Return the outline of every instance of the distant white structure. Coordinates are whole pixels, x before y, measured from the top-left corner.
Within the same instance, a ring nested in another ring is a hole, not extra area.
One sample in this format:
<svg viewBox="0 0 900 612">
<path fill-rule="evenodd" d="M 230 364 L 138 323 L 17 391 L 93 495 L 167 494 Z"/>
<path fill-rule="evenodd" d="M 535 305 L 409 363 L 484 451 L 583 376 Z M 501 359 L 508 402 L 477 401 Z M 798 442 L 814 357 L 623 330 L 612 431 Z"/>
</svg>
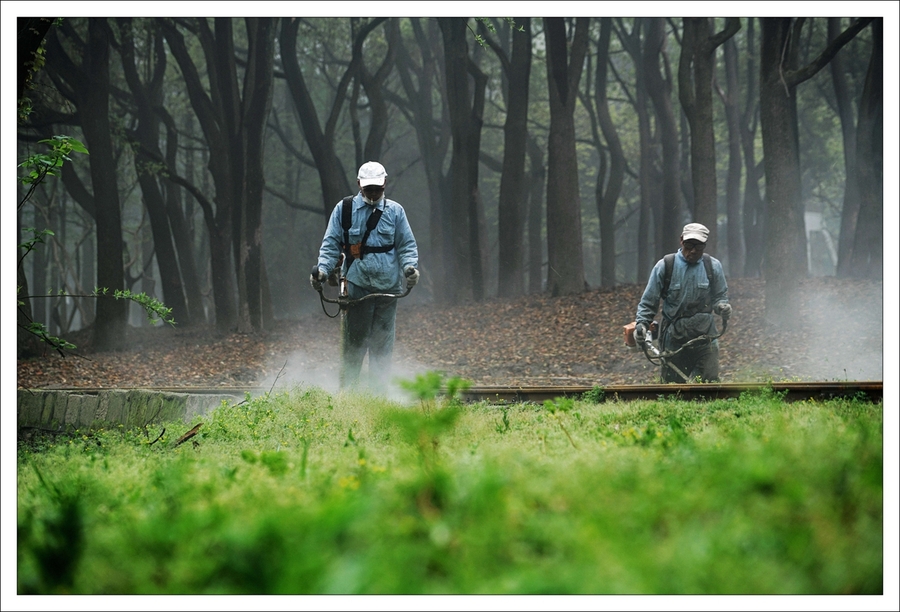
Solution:
<svg viewBox="0 0 900 612">
<path fill-rule="evenodd" d="M 815 276 L 833 275 L 836 268 L 838 258 L 833 239 L 831 235 L 822 223 L 822 213 L 806 211 L 804 214 L 807 243 L 807 262 L 810 275 Z M 830 270 L 823 269 L 821 256 L 822 248 L 813 249 L 815 244 L 824 244 L 827 257 L 830 263 Z"/>
</svg>

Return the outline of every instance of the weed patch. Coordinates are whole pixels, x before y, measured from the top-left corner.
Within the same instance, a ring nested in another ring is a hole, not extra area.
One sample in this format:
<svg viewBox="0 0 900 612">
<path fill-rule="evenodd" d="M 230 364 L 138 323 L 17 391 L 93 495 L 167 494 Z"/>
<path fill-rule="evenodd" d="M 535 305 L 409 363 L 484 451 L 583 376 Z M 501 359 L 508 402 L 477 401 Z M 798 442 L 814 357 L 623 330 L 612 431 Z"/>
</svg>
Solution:
<svg viewBox="0 0 900 612">
<path fill-rule="evenodd" d="M 17 586 L 19 594 L 815 594 L 883 592 L 882 406 L 856 398 L 786 403 L 773 392 L 704 403 L 670 399 L 628 403 L 559 398 L 541 405 L 460 404 L 438 376 L 414 382 L 411 404 L 358 394 L 330 394 L 312 387 L 221 405 L 201 422 L 150 424 L 146 430 L 112 431 L 46 439 L 18 448 Z M 197 429 L 187 443 L 175 445 L 181 434 Z"/>
</svg>

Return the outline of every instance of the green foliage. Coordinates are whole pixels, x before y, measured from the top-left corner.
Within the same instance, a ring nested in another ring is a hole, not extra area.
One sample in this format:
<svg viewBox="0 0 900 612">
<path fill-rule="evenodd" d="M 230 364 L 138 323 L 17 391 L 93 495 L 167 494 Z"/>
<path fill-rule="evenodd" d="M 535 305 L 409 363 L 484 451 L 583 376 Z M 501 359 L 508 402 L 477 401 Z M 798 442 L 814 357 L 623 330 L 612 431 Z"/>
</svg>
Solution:
<svg viewBox="0 0 900 612">
<path fill-rule="evenodd" d="M 172 309 L 167 307 L 160 301 L 155 298 L 148 296 L 145 292 L 135 293 L 127 290 L 115 290 L 112 295 L 116 299 L 126 299 L 134 302 L 143 307 L 151 324 L 155 324 L 164 322 L 173 326 L 177 323 L 171 315 Z M 105 288 L 101 289 L 95 289 L 94 295 L 99 296 L 108 294 L 108 289 Z"/>
<path fill-rule="evenodd" d="M 575 400 L 563 397 L 559 397 L 552 400 L 545 400 L 543 406 L 557 422 L 564 433 L 574 448 L 578 448 L 574 440 L 562 421 L 560 413 L 568 413 L 574 408 Z"/>
<path fill-rule="evenodd" d="M 593 385 L 592 389 L 582 394 L 582 401 L 593 403 L 602 403 L 605 399 L 605 391 L 603 387 L 598 385 Z"/>
<path fill-rule="evenodd" d="M 478 17 L 474 19 L 479 23 L 483 25 L 486 29 L 492 33 L 496 33 L 496 29 L 490 19 L 491 18 Z M 476 42 L 483 48 L 487 49 L 488 45 L 487 41 L 467 24 L 467 26 L 471 32 Z M 515 31 L 524 32 L 524 28 L 521 26 L 517 26 L 513 18 L 505 17 L 507 18 L 503 18 L 510 27 Z"/>
<path fill-rule="evenodd" d="M 448 402 L 456 401 L 458 393 L 471 387 L 471 382 L 458 377 L 450 377 L 444 386 L 444 375 L 435 371 L 429 371 L 422 374 L 417 374 L 413 380 L 398 380 L 400 387 L 409 392 L 422 404 L 424 410 L 429 404 L 433 404 L 437 397 L 443 394 Z"/>
<path fill-rule="evenodd" d="M 19 447 L 17 480 L 18 540 L 16 573 L 19 593 L 124 594 L 817 594 L 874 594 L 883 592 L 883 406 L 855 399 L 788 403 L 763 394 L 705 403 L 670 400 L 596 404 L 561 398 L 541 406 L 518 404 L 503 407 L 505 427 L 499 428 L 496 406 L 451 404 L 428 412 L 369 397 L 299 388 L 225 404 L 206 416 L 193 445 L 177 445 L 170 435 L 152 444 L 145 431 L 104 431 L 34 440 Z M 554 416 L 564 417 L 579 441 L 578 448 L 543 425 Z M 149 424 L 179 433 L 194 423 Z"/>
<path fill-rule="evenodd" d="M 89 154 L 87 148 L 79 141 L 68 136 L 56 136 L 38 142 L 47 145 L 49 151 L 30 155 L 17 166 L 26 173 L 18 178 L 21 184 L 30 186 L 29 190 L 19 204 L 19 209 L 31 196 L 35 188 L 48 176 L 56 176 L 65 161 L 71 161 L 70 154 L 74 152 Z"/>
<path fill-rule="evenodd" d="M 30 199 L 38 185 L 42 183 L 47 176 L 56 176 L 64 162 L 71 161 L 70 154 L 74 152 L 89 154 L 87 148 L 79 141 L 68 136 L 59 135 L 38 142 L 48 146 L 49 152 L 32 154 L 18 165 L 26 173 L 18 179 L 24 185 L 28 185 L 29 189 L 19 204 L 19 209 Z M 112 294 L 113 299 L 125 299 L 137 303 L 144 309 L 151 324 L 164 322 L 174 326 L 175 322 L 172 316 L 172 309 L 167 307 L 160 301 L 143 292 L 135 293 L 128 289 L 115 289 Z M 18 326 L 60 352 L 75 349 L 75 345 L 61 338 L 51 335 L 43 323 L 31 321 Z M 32 234 L 31 238 L 20 244 L 19 248 L 23 251 L 19 259 L 18 266 L 22 266 L 24 259 L 37 245 L 44 243 L 44 236 L 54 236 L 53 231 L 46 229 L 38 231 L 34 228 L 25 228 L 24 232 Z M 71 296 L 97 298 L 109 296 L 109 288 L 95 288 L 93 292 L 86 296 Z M 18 307 L 24 306 L 23 299 L 45 298 L 54 296 L 20 296 L 22 287 L 17 285 Z M 60 290 L 57 295 L 68 295 L 64 290 Z"/>
</svg>

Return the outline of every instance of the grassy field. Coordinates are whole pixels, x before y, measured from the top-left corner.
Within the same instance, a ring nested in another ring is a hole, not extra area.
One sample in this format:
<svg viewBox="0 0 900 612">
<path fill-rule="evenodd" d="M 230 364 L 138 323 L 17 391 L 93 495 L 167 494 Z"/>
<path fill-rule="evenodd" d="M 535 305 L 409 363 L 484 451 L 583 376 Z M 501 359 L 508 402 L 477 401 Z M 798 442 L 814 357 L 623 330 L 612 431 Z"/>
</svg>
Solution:
<svg viewBox="0 0 900 612">
<path fill-rule="evenodd" d="M 20 443 L 18 452 L 17 561 L 19 594 L 877 594 L 883 593 L 883 405 L 857 400 L 787 403 L 771 392 L 712 402 L 599 402 L 599 392 L 583 399 L 516 405 L 461 404 L 429 393 L 420 383 L 418 398 L 407 403 L 305 388 L 222 406 L 203 419 L 193 438 L 177 443 L 197 423 L 154 423 L 142 430 L 94 432 Z"/>
</svg>

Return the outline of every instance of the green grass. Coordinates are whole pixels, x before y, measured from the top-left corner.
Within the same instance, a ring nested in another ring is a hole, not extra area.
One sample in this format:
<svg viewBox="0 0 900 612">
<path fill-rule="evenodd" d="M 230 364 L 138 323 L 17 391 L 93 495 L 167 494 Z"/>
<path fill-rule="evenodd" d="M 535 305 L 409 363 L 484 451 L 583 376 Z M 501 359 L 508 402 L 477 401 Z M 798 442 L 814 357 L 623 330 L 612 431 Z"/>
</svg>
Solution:
<svg viewBox="0 0 900 612">
<path fill-rule="evenodd" d="M 559 400 L 542 405 L 463 405 L 424 393 L 410 405 L 354 394 L 331 395 L 317 388 L 297 388 L 290 392 L 222 406 L 203 419 L 198 434 L 178 447 L 175 440 L 198 422 L 153 424 L 143 430 L 94 432 L 21 444 L 18 453 L 18 594 L 870 594 L 883 592 L 882 405 L 856 400 L 786 403 L 770 392 L 715 402 L 607 402 Z"/>
</svg>

